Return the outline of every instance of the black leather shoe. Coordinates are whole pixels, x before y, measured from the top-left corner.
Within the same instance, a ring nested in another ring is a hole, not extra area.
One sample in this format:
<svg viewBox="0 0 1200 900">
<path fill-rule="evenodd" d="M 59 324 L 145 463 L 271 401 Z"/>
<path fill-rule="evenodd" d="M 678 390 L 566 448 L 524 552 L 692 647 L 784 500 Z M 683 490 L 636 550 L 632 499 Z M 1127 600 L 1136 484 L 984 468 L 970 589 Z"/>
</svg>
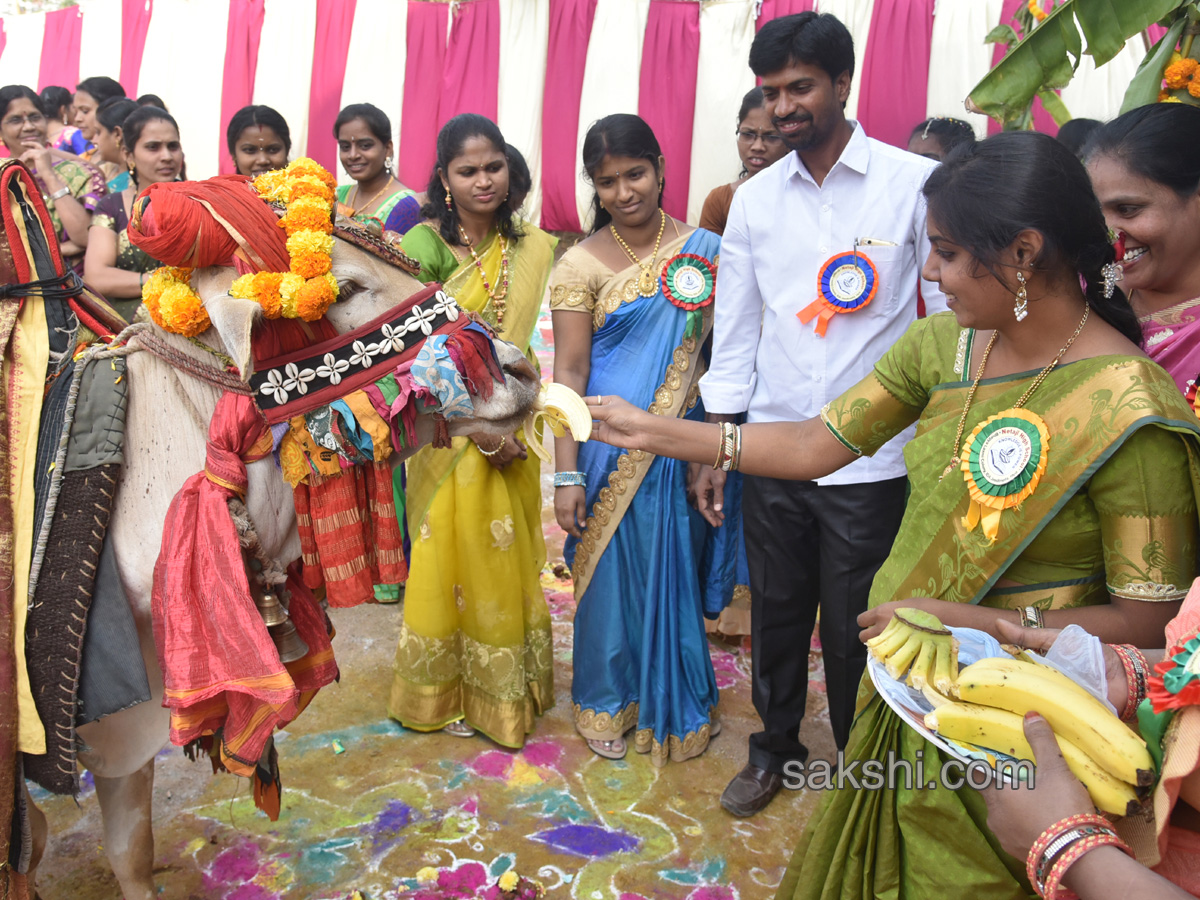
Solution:
<svg viewBox="0 0 1200 900">
<path fill-rule="evenodd" d="M 780 774 L 768 771 L 748 763 L 734 778 L 725 789 L 720 800 L 722 806 L 734 816 L 743 817 L 753 816 L 767 806 L 783 785 L 783 778 Z"/>
</svg>

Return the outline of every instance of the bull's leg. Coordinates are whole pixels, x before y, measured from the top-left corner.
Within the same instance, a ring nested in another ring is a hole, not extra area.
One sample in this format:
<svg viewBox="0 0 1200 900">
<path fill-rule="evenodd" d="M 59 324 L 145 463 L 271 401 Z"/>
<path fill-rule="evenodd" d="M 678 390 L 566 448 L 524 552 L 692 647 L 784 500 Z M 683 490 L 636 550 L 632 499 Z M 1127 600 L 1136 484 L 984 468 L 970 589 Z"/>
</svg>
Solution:
<svg viewBox="0 0 1200 900">
<path fill-rule="evenodd" d="M 125 900 L 153 900 L 155 893 L 152 870 L 154 849 L 151 816 L 151 806 L 155 760 L 151 758 L 144 766 L 129 775 L 114 778 L 94 777 L 103 820 L 105 846 L 108 858 L 120 885 Z"/>
<path fill-rule="evenodd" d="M 32 839 L 32 850 L 28 879 L 32 896 L 36 890 L 36 871 L 47 847 L 48 829 L 47 820 L 43 812 L 33 802 L 26 783 L 24 788 Z"/>
</svg>

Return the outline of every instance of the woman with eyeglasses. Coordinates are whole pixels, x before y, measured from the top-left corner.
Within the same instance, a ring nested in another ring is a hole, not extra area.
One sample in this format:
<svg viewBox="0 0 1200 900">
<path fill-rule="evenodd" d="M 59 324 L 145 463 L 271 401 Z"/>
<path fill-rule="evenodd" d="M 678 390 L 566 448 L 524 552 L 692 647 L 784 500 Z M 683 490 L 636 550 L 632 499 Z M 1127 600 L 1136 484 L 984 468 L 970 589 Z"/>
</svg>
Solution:
<svg viewBox="0 0 1200 900">
<path fill-rule="evenodd" d="M 8 85 L 0 89 L 0 137 L 12 156 L 20 159 L 33 175 L 40 188 L 66 263 L 82 275 L 83 259 L 93 212 L 101 197 L 107 193 L 104 176 L 98 169 L 79 158 L 50 147 L 46 138 L 47 120 L 38 94 L 25 85 Z"/>
<path fill-rule="evenodd" d="M 766 107 L 762 89 L 756 86 L 744 96 L 738 117 L 737 142 L 738 151 L 743 167 L 738 180 L 718 187 L 710 192 L 703 205 L 700 220 L 700 227 L 719 235 L 723 233 L 734 192 L 747 180 L 785 156 L 788 150 L 772 124 L 770 114 Z"/>
</svg>

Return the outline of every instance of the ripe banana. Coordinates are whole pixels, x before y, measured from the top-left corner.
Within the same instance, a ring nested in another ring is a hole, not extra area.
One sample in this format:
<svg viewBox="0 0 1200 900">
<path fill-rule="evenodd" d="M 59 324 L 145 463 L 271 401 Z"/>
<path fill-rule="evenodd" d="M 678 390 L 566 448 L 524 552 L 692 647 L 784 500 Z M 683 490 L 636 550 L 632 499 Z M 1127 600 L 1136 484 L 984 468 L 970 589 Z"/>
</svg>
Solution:
<svg viewBox="0 0 1200 900">
<path fill-rule="evenodd" d="M 925 716 L 926 727 L 946 738 L 997 751 L 1017 759 L 1034 761 L 1034 755 L 1024 735 L 1022 716 L 1006 710 L 964 702 L 944 704 Z M 1094 804 L 1102 811 L 1123 816 L 1134 814 L 1142 807 L 1133 785 L 1117 778 L 1100 767 L 1074 743 L 1056 734 L 1059 747 L 1069 768 L 1087 789 Z"/>
<path fill-rule="evenodd" d="M 535 428 L 538 419 L 543 419 L 553 434 L 558 437 L 564 436 L 568 428 L 576 441 L 583 442 L 590 438 L 592 427 L 592 417 L 582 398 L 570 388 L 556 381 L 543 386 L 531 412 L 525 422 L 524 429 L 530 447 L 541 460 L 550 461 L 550 455 L 537 436 Z"/>
<path fill-rule="evenodd" d="M 1043 716 L 1057 735 L 1086 750 L 1096 764 L 1115 777 L 1133 785 L 1147 786 L 1153 782 L 1153 763 L 1144 741 L 1096 698 L 1066 676 L 1051 667 L 1015 659 L 987 658 L 966 667 L 959 674 L 956 687 L 957 695 L 961 700 L 1009 711 L 1019 716 L 1033 710 Z"/>
<path fill-rule="evenodd" d="M 950 631 L 943 626 L 936 616 L 918 609 L 903 608 L 896 610 L 891 621 L 879 635 L 867 641 L 868 650 L 883 664 L 892 678 L 898 679 L 910 668 L 907 683 L 919 690 L 931 685 L 942 694 L 950 694 L 957 669 L 958 645 Z"/>
</svg>

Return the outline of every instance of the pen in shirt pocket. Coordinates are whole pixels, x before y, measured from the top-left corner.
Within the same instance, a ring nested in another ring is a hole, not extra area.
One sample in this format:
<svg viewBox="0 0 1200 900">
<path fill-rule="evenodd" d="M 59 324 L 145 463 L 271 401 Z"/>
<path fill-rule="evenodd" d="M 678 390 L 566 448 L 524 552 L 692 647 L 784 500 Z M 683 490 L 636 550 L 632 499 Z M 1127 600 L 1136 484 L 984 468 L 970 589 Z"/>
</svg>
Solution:
<svg viewBox="0 0 1200 900">
<path fill-rule="evenodd" d="M 857 237 L 854 242 L 855 247 L 862 246 L 889 247 L 895 247 L 900 245 L 896 242 L 878 238 L 864 237 Z"/>
</svg>

